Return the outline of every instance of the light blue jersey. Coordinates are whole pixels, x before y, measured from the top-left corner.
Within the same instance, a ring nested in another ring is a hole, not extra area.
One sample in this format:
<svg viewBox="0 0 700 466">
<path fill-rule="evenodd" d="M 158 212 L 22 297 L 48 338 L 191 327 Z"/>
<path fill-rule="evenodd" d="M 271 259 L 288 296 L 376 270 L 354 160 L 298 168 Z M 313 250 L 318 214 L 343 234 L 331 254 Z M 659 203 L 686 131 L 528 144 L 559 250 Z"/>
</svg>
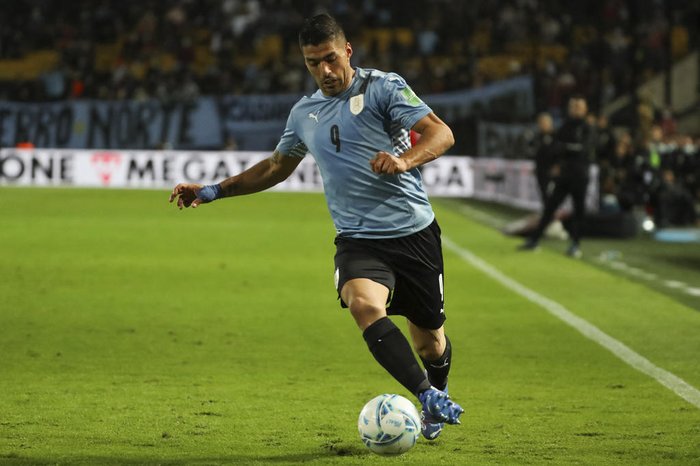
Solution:
<svg viewBox="0 0 700 466">
<path fill-rule="evenodd" d="M 338 234 L 345 237 L 366 238 L 392 238 L 410 235 L 428 226 L 435 218 L 422 184 L 420 172 L 417 168 L 398 175 L 380 175 L 371 171 L 370 162 L 379 150 L 398 155 L 410 148 L 409 130 L 421 119 L 431 113 L 431 109 L 417 97 L 403 79 L 396 74 L 367 69 L 356 68 L 356 72 L 349 89 L 335 96 L 327 97 L 319 90 L 309 97 L 304 97 L 295 104 L 290 113 L 285 130 L 276 150 L 285 155 L 302 157 L 308 152 L 312 154 L 319 168 L 323 181 L 326 200 Z"/>
</svg>

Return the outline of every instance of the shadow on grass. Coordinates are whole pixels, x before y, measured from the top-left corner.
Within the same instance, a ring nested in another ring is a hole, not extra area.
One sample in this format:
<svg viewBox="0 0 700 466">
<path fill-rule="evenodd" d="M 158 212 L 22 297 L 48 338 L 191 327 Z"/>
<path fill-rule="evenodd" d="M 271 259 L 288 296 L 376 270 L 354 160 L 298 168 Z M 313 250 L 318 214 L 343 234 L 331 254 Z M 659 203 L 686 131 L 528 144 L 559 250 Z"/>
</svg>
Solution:
<svg viewBox="0 0 700 466">
<path fill-rule="evenodd" d="M 700 270 L 700 254 L 697 254 L 693 257 L 687 255 L 696 252 L 691 249 L 684 249 L 686 250 L 674 252 L 676 254 L 665 254 L 667 255 L 655 254 L 649 256 L 655 260 L 667 262 L 675 266 L 682 268 L 688 268 L 692 270 Z"/>
<path fill-rule="evenodd" d="M 249 464 L 254 463 L 265 464 L 288 463 L 297 463 L 328 460 L 334 457 L 351 457 L 356 459 L 372 455 L 368 450 L 357 448 L 333 448 L 306 453 L 299 453 L 275 455 L 236 454 L 207 457 L 206 458 L 186 457 L 179 459 L 152 457 L 122 457 L 88 456 L 52 458 L 40 458 L 11 453 L 0 456 L 0 465 L 149 465 L 154 464 L 166 466 L 196 465 L 237 464 Z"/>
</svg>

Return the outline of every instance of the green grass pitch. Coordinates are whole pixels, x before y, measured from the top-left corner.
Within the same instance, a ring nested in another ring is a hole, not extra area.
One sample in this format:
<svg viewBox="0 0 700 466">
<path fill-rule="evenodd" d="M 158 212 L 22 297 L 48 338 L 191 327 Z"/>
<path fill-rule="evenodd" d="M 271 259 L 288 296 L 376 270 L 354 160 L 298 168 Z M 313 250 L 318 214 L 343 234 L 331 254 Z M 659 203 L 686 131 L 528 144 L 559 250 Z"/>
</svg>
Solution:
<svg viewBox="0 0 700 466">
<path fill-rule="evenodd" d="M 373 360 L 349 315 L 339 308 L 333 288 L 333 227 L 321 195 L 269 193 L 221 201 L 190 211 L 177 211 L 164 192 L 103 190 L 1 188 L 0 201 L 0 464 L 13 464 L 511 464 L 700 464 L 700 410 L 539 308 L 482 274 L 449 250 L 445 250 L 447 330 L 455 348 L 451 395 L 467 409 L 462 426 L 448 426 L 440 439 L 431 444 L 421 439 L 411 452 L 396 458 L 378 458 L 362 446 L 355 427 L 361 405 L 380 392 L 407 394 Z M 444 235 L 526 286 L 566 307 L 661 367 L 700 388 L 700 313 L 637 283 L 555 253 L 515 254 L 516 242 L 467 219 L 436 200 L 435 206 Z"/>
</svg>

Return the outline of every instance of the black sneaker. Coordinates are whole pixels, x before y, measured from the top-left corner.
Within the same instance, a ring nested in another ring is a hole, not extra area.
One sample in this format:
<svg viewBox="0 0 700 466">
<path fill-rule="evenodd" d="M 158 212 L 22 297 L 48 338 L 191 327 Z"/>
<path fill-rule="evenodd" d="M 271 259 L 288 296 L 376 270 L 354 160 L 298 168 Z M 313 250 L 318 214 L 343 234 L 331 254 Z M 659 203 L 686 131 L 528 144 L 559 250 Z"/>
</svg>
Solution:
<svg viewBox="0 0 700 466">
<path fill-rule="evenodd" d="M 517 247 L 517 250 L 522 251 L 534 251 L 538 249 L 538 242 L 530 239 L 525 242 Z"/>
<path fill-rule="evenodd" d="M 582 252 L 577 243 L 572 243 L 569 247 L 566 252 L 567 256 L 577 259 L 580 259 L 582 256 Z"/>
</svg>

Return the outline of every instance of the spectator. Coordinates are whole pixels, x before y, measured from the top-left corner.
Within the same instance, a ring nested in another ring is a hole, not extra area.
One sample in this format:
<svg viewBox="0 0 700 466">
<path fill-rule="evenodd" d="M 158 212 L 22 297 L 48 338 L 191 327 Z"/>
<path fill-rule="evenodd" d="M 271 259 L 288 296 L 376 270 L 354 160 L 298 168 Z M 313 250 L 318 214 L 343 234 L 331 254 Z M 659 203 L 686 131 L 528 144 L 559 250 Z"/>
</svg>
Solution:
<svg viewBox="0 0 700 466">
<path fill-rule="evenodd" d="M 549 192 L 549 187 L 551 179 L 551 172 L 555 159 L 554 129 L 552 117 L 547 113 L 541 113 L 537 119 L 537 125 L 538 129 L 533 142 L 534 146 L 535 171 L 536 179 L 543 206 Z"/>
<path fill-rule="evenodd" d="M 667 169 L 662 172 L 661 182 L 652 199 L 652 203 L 655 223 L 659 228 L 663 228 L 671 226 L 683 226 L 694 225 L 697 221 L 697 214 L 695 208 L 694 201 L 690 193 L 681 183 L 677 182 L 676 178 L 672 170 Z"/>
<path fill-rule="evenodd" d="M 608 161 L 612 159 L 615 149 L 616 142 L 614 134 L 609 125 L 607 116 L 603 115 L 599 115 L 597 118 L 595 123 L 597 127 L 596 134 L 596 156 L 599 163 L 603 161 Z"/>
<path fill-rule="evenodd" d="M 77 92 L 69 89 L 62 96 L 129 98 L 137 93 L 153 96 L 157 87 L 147 81 L 148 73 L 133 73 L 113 90 L 108 76 L 124 64 L 126 68 L 156 66 L 162 77 L 188 70 L 199 89 L 208 93 L 273 92 L 301 92 L 305 89 L 299 78 L 284 79 L 286 67 L 271 59 L 259 64 L 256 59 L 272 51 L 285 57 L 295 54 L 295 34 L 302 16 L 326 9 L 344 19 L 363 61 L 377 67 L 388 66 L 405 76 L 418 75 L 415 88 L 418 93 L 450 91 L 526 72 L 534 73 L 539 102 L 548 102 L 549 112 L 559 113 L 572 93 L 584 93 L 595 109 L 632 87 L 633 34 L 638 33 L 639 52 L 643 57 L 641 75 L 648 75 L 664 64 L 698 46 L 697 9 L 691 2 L 672 2 L 667 19 L 664 11 L 641 17 L 636 25 L 630 23 L 627 2 L 608 0 L 584 7 L 548 2 L 498 0 L 473 4 L 459 2 L 408 0 L 404 2 L 371 1 L 361 2 L 313 0 L 207 0 L 168 2 L 149 2 L 139 7 L 131 2 L 78 0 L 74 2 L 16 0 L 5 5 L 0 20 L 0 58 L 21 58 L 34 51 L 51 48 L 60 54 L 60 68 L 71 78 L 73 69 L 83 89 Z M 16 99 L 39 100 L 46 98 L 42 86 L 26 85 L 21 93 L 11 92 L 12 83 L 0 84 L 0 94 Z M 533 68 L 526 43 L 539 43 L 543 60 Z M 507 57 L 503 66 L 484 71 L 479 62 L 493 57 Z M 670 30 L 678 39 L 671 58 L 663 42 Z M 212 73 L 229 76 L 228 85 L 213 85 Z M 412 30 L 399 31 L 398 24 L 414 24 Z M 303 66 L 294 65 L 297 75 L 304 72 Z M 176 86 L 192 84 L 176 79 Z"/>
<path fill-rule="evenodd" d="M 568 119 L 557 132 L 555 138 L 558 157 L 551 170 L 554 185 L 552 193 L 547 196 L 542 215 L 537 228 L 526 242 L 519 247 L 520 250 L 535 250 L 547 227 L 553 219 L 555 213 L 566 197 L 571 196 L 574 210 L 570 229 L 571 241 L 566 254 L 574 258 L 580 258 L 582 254 L 580 248 L 580 233 L 585 212 L 585 196 L 589 178 L 589 165 L 591 161 L 591 155 L 594 150 L 593 129 L 584 121 L 588 112 L 586 100 L 580 96 L 574 96 L 569 99 Z"/>
</svg>

